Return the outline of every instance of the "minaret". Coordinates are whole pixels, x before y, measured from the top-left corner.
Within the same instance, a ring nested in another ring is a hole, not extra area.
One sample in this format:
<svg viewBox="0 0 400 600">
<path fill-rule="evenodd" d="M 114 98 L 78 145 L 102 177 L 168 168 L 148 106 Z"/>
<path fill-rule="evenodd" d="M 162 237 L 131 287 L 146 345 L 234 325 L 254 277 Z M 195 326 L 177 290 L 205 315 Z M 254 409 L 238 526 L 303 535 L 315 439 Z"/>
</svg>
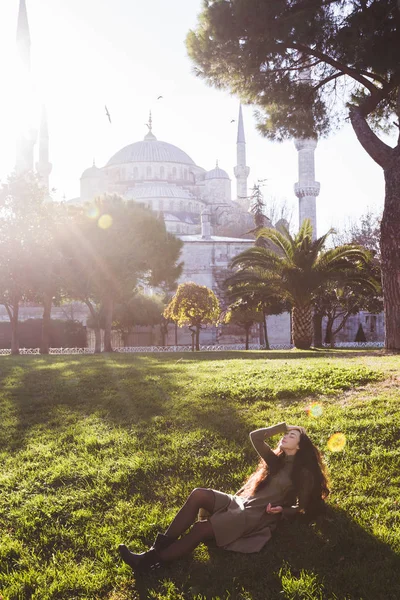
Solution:
<svg viewBox="0 0 400 600">
<path fill-rule="evenodd" d="M 46 191 L 49 196 L 49 177 L 52 170 L 52 165 L 49 161 L 49 141 L 48 126 L 46 109 L 43 105 L 39 135 L 39 153 L 38 162 L 36 166 L 37 172 Z"/>
<path fill-rule="evenodd" d="M 31 43 L 28 19 L 27 14 L 26 4 L 25 0 L 20 0 L 18 17 L 16 38 L 18 55 L 22 68 L 26 71 L 28 75 L 30 74 L 31 60 L 31 52 L 30 54 Z"/>
<path fill-rule="evenodd" d="M 299 227 L 305 219 L 310 219 L 313 229 L 313 239 L 317 239 L 316 199 L 320 191 L 320 183 L 315 180 L 315 160 L 314 155 L 317 144 L 317 138 L 303 138 L 299 139 L 295 139 L 295 146 L 298 152 L 298 166 L 299 180 L 294 187 L 295 194 L 299 200 Z M 311 81 L 311 72 L 309 68 L 300 71 L 299 80 L 308 85 Z"/>
<path fill-rule="evenodd" d="M 31 77 L 31 41 L 25 0 L 20 0 L 17 26 L 16 43 L 20 69 L 18 74 L 19 80 L 19 88 L 18 92 L 20 105 L 22 129 L 18 134 L 16 154 L 16 171 L 20 173 L 26 171 L 33 170 L 34 162 L 34 147 L 36 140 L 36 132 L 30 122 L 31 106 L 33 99 Z"/>
<path fill-rule="evenodd" d="M 239 113 L 237 143 L 237 165 L 234 169 L 234 173 L 237 180 L 237 200 L 247 212 L 249 209 L 249 201 L 247 189 L 247 179 L 249 175 L 250 169 L 246 164 L 246 147 L 242 111 L 242 107 L 240 104 Z"/>
</svg>

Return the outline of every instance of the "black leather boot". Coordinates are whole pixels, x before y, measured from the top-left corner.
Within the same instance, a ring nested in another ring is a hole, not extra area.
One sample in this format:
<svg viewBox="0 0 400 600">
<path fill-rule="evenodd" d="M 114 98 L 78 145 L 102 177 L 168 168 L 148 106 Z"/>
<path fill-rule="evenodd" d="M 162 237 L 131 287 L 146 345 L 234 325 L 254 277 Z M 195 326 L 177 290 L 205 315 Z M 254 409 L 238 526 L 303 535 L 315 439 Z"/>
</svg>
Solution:
<svg viewBox="0 0 400 600">
<path fill-rule="evenodd" d="M 141 571 L 154 570 L 161 567 L 161 562 L 155 549 L 151 549 L 145 553 L 136 554 L 132 552 L 122 543 L 118 548 L 119 553 L 123 561 L 131 567 L 135 571 Z"/>
<path fill-rule="evenodd" d="M 169 547 L 172 543 L 176 541 L 175 539 L 164 534 L 160 533 L 158 533 L 151 549 L 153 549 L 159 552 Z"/>
</svg>

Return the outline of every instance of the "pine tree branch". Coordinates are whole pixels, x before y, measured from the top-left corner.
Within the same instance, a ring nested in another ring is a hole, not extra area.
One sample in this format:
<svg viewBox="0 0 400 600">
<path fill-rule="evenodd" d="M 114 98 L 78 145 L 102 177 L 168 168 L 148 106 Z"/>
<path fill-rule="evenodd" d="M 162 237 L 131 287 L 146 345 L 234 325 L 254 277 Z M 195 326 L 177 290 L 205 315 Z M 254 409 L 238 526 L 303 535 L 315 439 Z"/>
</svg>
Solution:
<svg viewBox="0 0 400 600">
<path fill-rule="evenodd" d="M 369 126 L 359 107 L 351 106 L 349 112 L 352 125 L 359 142 L 375 162 L 385 169 L 392 157 L 394 150 L 388 145 L 383 142 L 372 130 Z"/>
<path fill-rule="evenodd" d="M 380 89 L 365 77 L 361 75 L 359 71 L 341 63 L 323 52 L 300 43 L 294 42 L 290 42 L 286 44 L 281 43 L 277 46 L 293 49 L 308 55 L 313 56 L 330 65 L 342 73 L 351 77 L 369 90 L 372 94 Z"/>
</svg>

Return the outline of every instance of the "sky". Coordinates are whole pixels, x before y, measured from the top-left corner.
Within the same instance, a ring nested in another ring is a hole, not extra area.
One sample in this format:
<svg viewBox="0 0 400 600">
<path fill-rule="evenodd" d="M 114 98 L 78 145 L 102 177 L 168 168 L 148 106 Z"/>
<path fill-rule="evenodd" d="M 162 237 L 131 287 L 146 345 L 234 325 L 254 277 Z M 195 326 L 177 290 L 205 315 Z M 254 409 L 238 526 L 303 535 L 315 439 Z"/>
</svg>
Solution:
<svg viewBox="0 0 400 600">
<path fill-rule="evenodd" d="M 236 188 L 233 168 L 236 163 L 236 131 L 239 99 L 227 93 L 210 87 L 193 73 L 193 65 L 187 55 L 185 43 L 186 32 L 195 27 L 202 0 L 33 0 L 26 0 L 32 45 L 32 67 L 35 89 L 34 113 L 39 124 L 40 106 L 45 103 L 48 115 L 50 140 L 50 160 L 53 166 L 50 182 L 55 199 L 79 197 L 79 180 L 83 171 L 95 161 L 100 168 L 122 147 L 142 139 L 146 135 L 149 110 L 153 110 L 153 132 L 158 139 L 175 145 L 183 150 L 200 166 L 208 170 L 214 168 L 216 161 L 231 176 L 233 193 Z M 340 131 L 319 142 L 316 152 L 316 178 L 321 184 L 321 193 L 317 200 L 318 233 L 322 234 L 331 226 L 341 228 L 350 221 L 355 221 L 368 210 L 381 211 L 383 206 L 384 184 L 382 171 L 360 146 L 350 126 L 346 124 Z M 293 212 L 293 222 L 297 222 L 297 200 L 292 189 L 297 179 L 297 154 L 293 142 L 275 143 L 264 138 L 257 132 L 253 107 L 245 106 L 243 110 L 247 148 L 247 163 L 250 168 L 249 189 L 258 180 L 265 180 L 263 191 L 267 203 L 285 203 Z M 15 37 L 19 0 L 0 0 L 0 71 L 3 87 L 0 97 L 0 180 L 5 180 L 15 164 L 15 134 L 21 117 L 17 112 L 18 84 L 15 67 Z M 111 125 L 104 112 L 106 104 L 111 115 Z"/>
</svg>

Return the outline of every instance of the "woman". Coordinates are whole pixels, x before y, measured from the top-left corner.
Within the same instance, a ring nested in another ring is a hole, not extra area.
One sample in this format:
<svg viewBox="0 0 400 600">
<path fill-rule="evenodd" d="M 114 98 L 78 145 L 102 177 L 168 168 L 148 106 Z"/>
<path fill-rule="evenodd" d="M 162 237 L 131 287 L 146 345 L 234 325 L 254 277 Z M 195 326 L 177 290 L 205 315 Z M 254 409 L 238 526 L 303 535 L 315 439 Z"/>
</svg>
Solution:
<svg viewBox="0 0 400 600">
<path fill-rule="evenodd" d="M 164 534 L 158 534 L 154 546 L 147 552 L 135 555 L 124 545 L 119 545 L 119 552 L 123 561 L 135 570 L 155 569 L 163 563 L 172 561 L 192 551 L 199 543 L 214 539 L 219 547 L 229 550 L 247 553 L 259 551 L 271 537 L 272 532 L 281 518 L 288 518 L 298 513 L 303 513 L 313 516 L 322 510 L 325 498 L 329 493 L 323 465 L 320 454 L 307 435 L 304 428 L 281 423 L 271 427 L 259 429 L 250 433 L 250 439 L 260 458 L 259 466 L 236 495 L 229 495 L 216 490 L 199 488 L 193 491 Z M 278 433 L 285 433 L 274 452 L 264 440 Z M 193 528 L 186 534 L 187 529 L 194 523 Z"/>
</svg>

